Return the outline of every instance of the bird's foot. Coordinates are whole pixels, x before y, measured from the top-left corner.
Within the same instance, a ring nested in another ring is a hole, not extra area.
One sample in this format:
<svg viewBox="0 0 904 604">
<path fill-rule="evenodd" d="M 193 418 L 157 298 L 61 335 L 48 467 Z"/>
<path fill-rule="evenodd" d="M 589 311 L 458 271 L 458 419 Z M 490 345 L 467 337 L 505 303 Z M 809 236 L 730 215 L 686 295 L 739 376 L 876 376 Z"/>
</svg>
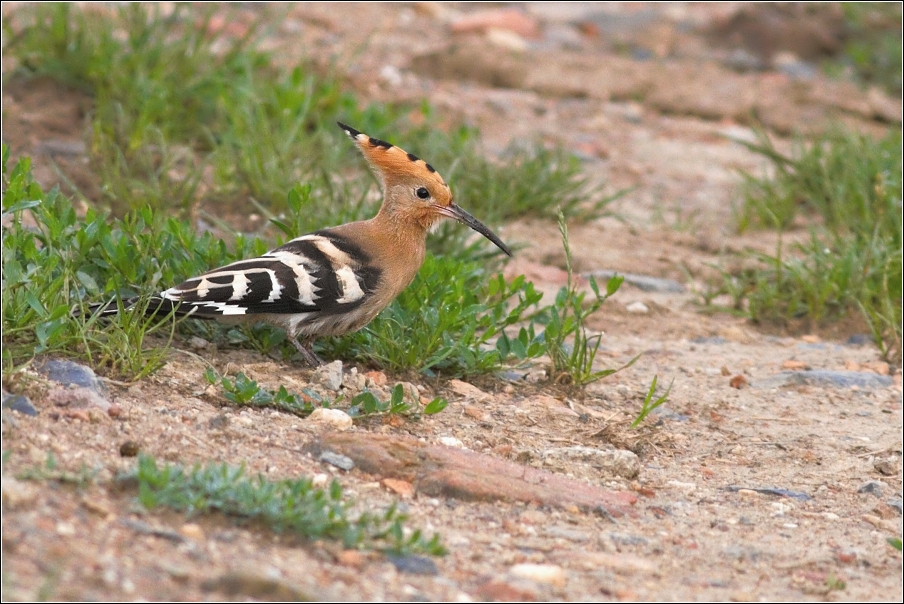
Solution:
<svg viewBox="0 0 904 604">
<path fill-rule="evenodd" d="M 289 340 L 302 355 L 309 365 L 316 368 L 324 364 L 324 361 L 318 357 L 315 353 L 304 345 L 303 345 L 295 338 L 289 338 Z"/>
</svg>

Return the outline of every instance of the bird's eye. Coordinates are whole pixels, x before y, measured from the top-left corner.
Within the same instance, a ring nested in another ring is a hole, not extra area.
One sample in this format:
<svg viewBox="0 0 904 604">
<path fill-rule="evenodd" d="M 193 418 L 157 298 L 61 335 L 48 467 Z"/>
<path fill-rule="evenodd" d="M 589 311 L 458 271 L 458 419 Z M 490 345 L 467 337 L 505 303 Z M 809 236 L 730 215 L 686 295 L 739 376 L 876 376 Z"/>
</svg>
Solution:
<svg viewBox="0 0 904 604">
<path fill-rule="evenodd" d="M 426 199 L 430 197 L 430 193 L 427 188 L 423 187 L 419 187 L 415 192 L 418 198 L 422 199 Z"/>
</svg>

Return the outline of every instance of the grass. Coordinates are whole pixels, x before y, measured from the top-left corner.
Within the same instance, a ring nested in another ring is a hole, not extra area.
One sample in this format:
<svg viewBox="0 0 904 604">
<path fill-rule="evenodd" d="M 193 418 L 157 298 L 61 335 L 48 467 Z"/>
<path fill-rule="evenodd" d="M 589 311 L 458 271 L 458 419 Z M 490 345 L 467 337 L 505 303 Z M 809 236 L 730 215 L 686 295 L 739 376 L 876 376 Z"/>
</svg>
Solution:
<svg viewBox="0 0 904 604">
<path fill-rule="evenodd" d="M 863 84 L 882 86 L 887 92 L 900 98 L 902 94 L 902 6 L 898 3 L 864 2 L 842 2 L 841 6 L 844 13 L 848 29 L 847 41 L 840 57 L 826 66 L 829 73 L 847 72 Z"/>
<path fill-rule="evenodd" d="M 797 320 L 815 326 L 860 313 L 871 328 L 876 343 L 887 357 L 900 359 L 902 328 L 902 140 L 900 131 L 891 131 L 881 140 L 836 129 L 807 144 L 798 140 L 789 156 L 781 154 L 764 135 L 748 148 L 770 159 L 772 176 L 744 175 L 744 201 L 738 215 L 740 229 L 761 228 L 792 229 L 801 221 L 809 225 L 810 235 L 808 242 L 791 246 L 780 244 L 775 254 L 756 254 L 760 266 L 732 275 L 726 274 L 719 291 L 734 296 L 737 308 L 744 308 L 755 321 L 788 323 Z"/>
<path fill-rule="evenodd" d="M 369 548 L 394 553 L 424 553 L 437 556 L 446 554 L 437 534 L 428 539 L 418 530 L 408 531 L 406 525 L 407 516 L 392 505 L 382 512 L 354 514 L 351 506 L 344 498 L 341 486 L 335 479 L 327 489 L 315 488 L 310 479 L 268 480 L 261 476 L 248 476 L 244 468 L 212 463 L 188 469 L 173 465 L 159 465 L 153 457 L 139 456 L 136 470 L 126 478 L 137 480 L 138 500 L 147 509 L 166 507 L 192 515 L 217 512 L 248 521 L 258 522 L 277 532 L 290 532 L 308 540 L 327 539 L 339 541 L 346 548 Z"/>
<path fill-rule="evenodd" d="M 82 359 L 114 378 L 134 379 L 154 371 L 165 361 L 165 344 L 175 335 L 191 333 L 215 342 L 293 354 L 282 332 L 267 326 L 227 327 L 201 322 L 148 322 L 137 311 L 99 322 L 86 313 L 88 303 L 150 295 L 192 276 L 240 258 L 258 255 L 290 237 L 372 214 L 376 207 L 376 183 L 335 123 L 337 118 L 427 157 L 451 181 L 457 202 L 490 225 L 521 216 L 550 217 L 558 207 L 569 218 L 600 216 L 611 199 L 589 186 L 576 159 L 564 151 L 536 146 L 511 147 L 500 159 L 485 158 L 477 130 L 461 127 L 444 132 L 431 127 L 433 107 L 372 104 L 364 107 L 340 86 L 340 78 L 304 63 L 283 70 L 257 44 L 267 32 L 264 12 L 238 37 L 217 32 L 214 9 L 175 5 L 171 11 L 139 4 L 92 9 L 63 4 L 25 6 L 3 21 L 8 55 L 19 60 L 13 77 L 48 76 L 89 92 L 92 97 L 89 155 L 100 193 L 83 216 L 76 213 L 69 196 L 55 189 L 45 193 L 31 178 L 28 158 L 11 158 L 4 148 L 3 367 L 5 374 L 38 354 L 60 353 Z M 492 372 L 511 360 L 527 361 L 551 350 L 533 324 L 562 322 L 551 357 L 562 349 L 566 338 L 587 336 L 565 315 L 579 310 L 584 299 L 562 298 L 546 309 L 538 307 L 540 296 L 522 277 L 507 283 L 496 271 L 499 261 L 487 252 L 487 243 L 460 225 L 447 224 L 428 241 L 433 253 L 412 285 L 364 331 L 318 343 L 321 355 L 366 362 L 381 368 L 460 376 Z M 239 233 L 222 217 L 231 211 L 243 216 L 254 210 L 270 220 L 253 235 Z M 216 225 L 229 242 L 197 232 L 182 219 L 199 215 Z M 589 382 L 594 353 L 583 342 L 574 347 L 586 374 L 575 374 L 574 383 Z M 521 327 L 517 338 L 504 332 Z"/>
<path fill-rule="evenodd" d="M 641 410 L 631 425 L 632 429 L 638 427 L 643 420 L 654 410 L 666 402 L 670 393 L 673 383 L 671 383 L 664 393 L 654 401 L 653 398 L 657 389 L 658 376 L 654 376 L 649 389 L 644 399 Z"/>
</svg>

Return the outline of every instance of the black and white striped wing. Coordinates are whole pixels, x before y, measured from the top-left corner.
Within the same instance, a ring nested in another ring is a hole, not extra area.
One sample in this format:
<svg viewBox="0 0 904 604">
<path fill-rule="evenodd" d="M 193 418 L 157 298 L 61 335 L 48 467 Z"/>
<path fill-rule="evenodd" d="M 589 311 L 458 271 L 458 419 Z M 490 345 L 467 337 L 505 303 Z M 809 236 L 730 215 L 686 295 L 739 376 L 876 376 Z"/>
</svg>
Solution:
<svg viewBox="0 0 904 604">
<path fill-rule="evenodd" d="M 369 264 L 370 258 L 361 248 L 327 230 L 300 237 L 260 257 L 236 262 L 188 280 L 161 293 L 162 303 L 171 302 L 179 315 L 188 314 L 200 318 L 211 318 L 261 314 L 309 315 L 313 318 L 347 313 L 361 306 L 375 289 L 381 272 Z"/>
</svg>

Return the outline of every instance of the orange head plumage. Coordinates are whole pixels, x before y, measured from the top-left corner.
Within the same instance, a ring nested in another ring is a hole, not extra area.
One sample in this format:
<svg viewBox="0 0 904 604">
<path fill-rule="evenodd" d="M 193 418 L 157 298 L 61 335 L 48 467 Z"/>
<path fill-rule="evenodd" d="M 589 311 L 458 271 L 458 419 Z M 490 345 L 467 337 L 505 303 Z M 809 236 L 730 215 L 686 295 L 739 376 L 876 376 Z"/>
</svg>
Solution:
<svg viewBox="0 0 904 604">
<path fill-rule="evenodd" d="M 414 155 L 385 141 L 371 137 L 340 122 L 340 126 L 357 146 L 382 182 L 384 190 L 384 201 L 380 213 L 386 213 L 398 221 L 417 225 L 426 231 L 442 218 L 451 218 L 463 223 L 486 237 L 510 257 L 512 252 L 492 231 L 454 203 L 451 189 L 431 165 Z"/>
</svg>

